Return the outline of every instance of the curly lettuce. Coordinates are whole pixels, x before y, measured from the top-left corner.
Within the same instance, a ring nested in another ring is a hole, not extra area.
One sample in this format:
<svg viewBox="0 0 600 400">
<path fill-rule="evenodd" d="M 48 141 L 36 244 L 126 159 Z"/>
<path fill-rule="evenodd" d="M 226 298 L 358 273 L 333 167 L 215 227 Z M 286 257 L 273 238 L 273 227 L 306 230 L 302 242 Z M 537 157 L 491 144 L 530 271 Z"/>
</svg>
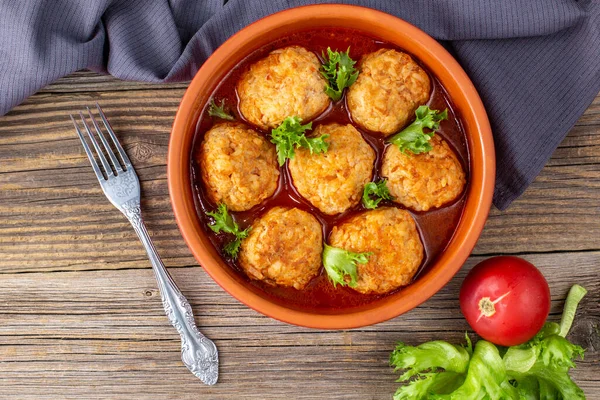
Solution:
<svg viewBox="0 0 600 400">
<path fill-rule="evenodd" d="M 228 113 L 225 107 L 225 99 L 221 99 L 220 105 L 217 105 L 213 97 L 209 103 L 208 114 L 212 117 L 219 118 L 225 120 L 232 121 L 236 119 L 232 115 Z"/>
<path fill-rule="evenodd" d="M 294 158 L 296 148 L 301 147 L 308 149 L 311 154 L 316 153 L 327 152 L 329 144 L 325 140 L 330 135 L 323 135 L 319 137 L 307 137 L 305 134 L 306 131 L 312 129 L 312 122 L 302 125 L 300 117 L 294 116 L 292 117 L 287 117 L 277 128 L 272 130 L 271 135 L 271 142 L 275 144 L 279 165 L 282 166 L 286 160 Z"/>
<path fill-rule="evenodd" d="M 434 110 L 425 105 L 417 108 L 415 112 L 416 118 L 412 123 L 400 132 L 388 139 L 389 142 L 397 146 L 404 154 L 407 151 L 417 154 L 428 152 L 433 148 L 429 142 L 439 128 L 441 121 L 448 119 L 448 113 L 447 109 L 441 112 L 438 110 Z M 425 132 L 425 128 L 429 128 L 430 132 Z"/>
<path fill-rule="evenodd" d="M 365 185 L 363 190 L 362 201 L 363 206 L 367 209 L 374 209 L 378 207 L 379 203 L 383 200 L 392 200 L 393 198 L 387 186 L 387 180 L 383 179 L 377 182 L 370 182 Z"/>
<path fill-rule="evenodd" d="M 359 72 L 353 67 L 356 63 L 349 55 L 349 48 L 344 52 L 332 51 L 329 47 L 327 50 L 327 57 L 323 52 L 322 56 L 326 61 L 321 67 L 320 71 L 322 75 L 328 82 L 325 88 L 325 92 L 332 100 L 337 101 L 341 98 L 344 89 L 351 86 L 357 79 Z"/>
<path fill-rule="evenodd" d="M 569 342 L 565 337 L 570 329 L 578 303 L 586 293 L 585 289 L 578 285 L 574 285 L 568 295 L 561 324 L 547 323 L 535 337 L 525 344 L 504 348 L 483 340 L 478 341 L 473 352 L 467 336 L 467 347 L 456 346 L 442 341 L 427 342 L 418 346 L 408 346 L 400 342 L 390 356 L 390 365 L 404 372 L 397 381 L 402 383 L 394 395 L 394 400 L 448 399 L 453 400 L 585 400 L 584 392 L 569 377 L 569 370 L 574 367 L 574 358 L 583 357 L 584 349 Z"/>
<path fill-rule="evenodd" d="M 234 239 L 226 244 L 223 249 L 224 253 L 233 259 L 237 258 L 240 248 L 242 240 L 248 236 L 251 228 L 249 227 L 242 231 L 229 213 L 226 205 L 221 203 L 218 207 L 216 211 L 205 213 L 214 220 L 209 224 L 209 228 L 216 233 L 226 233 L 234 236 Z"/>
<path fill-rule="evenodd" d="M 333 283 L 334 287 L 338 284 L 345 286 L 355 287 L 357 282 L 358 276 L 357 264 L 366 264 L 371 253 L 358 253 L 352 252 L 325 244 L 322 257 L 324 268 L 331 282 Z"/>
</svg>

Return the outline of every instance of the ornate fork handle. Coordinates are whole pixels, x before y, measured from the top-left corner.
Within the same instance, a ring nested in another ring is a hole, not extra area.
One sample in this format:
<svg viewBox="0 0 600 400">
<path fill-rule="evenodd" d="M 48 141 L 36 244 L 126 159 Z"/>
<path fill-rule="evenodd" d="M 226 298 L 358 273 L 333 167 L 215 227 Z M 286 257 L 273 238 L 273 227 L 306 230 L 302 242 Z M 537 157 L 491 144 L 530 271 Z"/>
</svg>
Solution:
<svg viewBox="0 0 600 400">
<path fill-rule="evenodd" d="M 218 378 L 218 353 L 215 344 L 201 333 L 196 326 L 191 307 L 188 301 L 178 288 L 169 274 L 159 256 L 149 236 L 142 219 L 139 203 L 134 202 L 123 204 L 123 212 L 124 212 L 144 246 L 150 259 L 158 284 L 165 312 L 171 323 L 180 334 L 182 345 L 182 360 L 186 367 L 205 384 L 212 385 L 216 383 Z"/>
<path fill-rule="evenodd" d="M 148 253 L 158 284 L 165 312 L 171 323 L 181 336 L 182 348 L 182 361 L 191 372 L 206 384 L 211 385 L 215 384 L 218 378 L 218 354 L 215 344 L 199 332 L 196 326 L 190 304 L 177 287 L 162 262 L 149 236 L 142 219 L 140 207 L 140 197 L 141 193 L 139 179 L 132 164 L 99 105 L 96 104 L 99 115 L 110 139 L 120 157 L 117 157 L 89 108 L 86 108 L 91 122 L 96 134 L 93 133 L 83 114 L 79 113 L 85 131 L 100 161 L 98 163 L 79 126 L 71 114 L 71 119 L 96 176 L 104 193 L 110 202 L 127 217 Z M 96 141 L 96 135 L 101 142 Z"/>
</svg>

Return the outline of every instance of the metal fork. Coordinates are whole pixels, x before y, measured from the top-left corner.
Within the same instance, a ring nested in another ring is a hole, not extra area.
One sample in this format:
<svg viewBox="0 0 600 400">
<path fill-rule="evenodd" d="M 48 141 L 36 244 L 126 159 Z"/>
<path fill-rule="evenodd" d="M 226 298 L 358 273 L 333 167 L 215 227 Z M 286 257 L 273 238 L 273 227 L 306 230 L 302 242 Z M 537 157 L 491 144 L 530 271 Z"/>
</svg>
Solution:
<svg viewBox="0 0 600 400">
<path fill-rule="evenodd" d="M 70 116 L 101 187 L 109 201 L 127 217 L 148 253 L 158 284 L 165 312 L 171 323 L 180 334 L 182 345 L 182 360 L 188 369 L 205 384 L 212 385 L 216 383 L 218 378 L 218 353 L 215 344 L 197 329 L 190 304 L 178 288 L 166 269 L 157 252 L 148 234 L 141 215 L 140 204 L 140 185 L 138 177 L 129 159 L 111 127 L 100 106 L 96 104 L 100 118 L 120 157 L 120 161 L 112 150 L 101 129 L 89 108 L 86 108 L 95 131 L 101 142 L 104 150 L 110 160 L 110 165 L 99 145 L 82 112 L 79 112 L 84 129 L 96 152 L 102 166 L 100 168 L 73 115 Z"/>
</svg>

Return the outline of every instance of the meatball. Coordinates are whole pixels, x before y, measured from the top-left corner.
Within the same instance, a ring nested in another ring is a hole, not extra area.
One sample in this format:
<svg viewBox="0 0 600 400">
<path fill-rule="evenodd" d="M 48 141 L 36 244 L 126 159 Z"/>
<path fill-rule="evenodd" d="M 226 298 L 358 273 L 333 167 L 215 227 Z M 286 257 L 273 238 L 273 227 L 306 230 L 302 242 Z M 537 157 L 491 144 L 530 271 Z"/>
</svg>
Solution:
<svg viewBox="0 0 600 400">
<path fill-rule="evenodd" d="M 300 194 L 316 207 L 324 213 L 331 215 L 341 213 L 354 206 L 360 201 L 364 185 L 371 180 L 373 167 L 376 156 L 374 151 L 355 128 L 351 125 L 327 124 L 329 125 L 319 125 L 314 131 L 314 136 L 329 135 L 326 140 L 329 144 L 328 152 L 311 155 L 310 150 L 303 148 L 298 149 L 294 158 L 290 160 L 289 167 L 293 180 L 294 185 Z"/>
<path fill-rule="evenodd" d="M 357 285 L 352 289 L 365 294 L 372 293 L 383 294 L 410 283 L 422 261 L 424 252 L 422 244 L 413 218 L 407 211 L 391 207 L 385 207 L 374 210 L 367 211 L 353 217 L 333 228 L 329 239 L 332 246 L 355 252 L 371 252 L 367 264 L 357 264 Z"/>
<path fill-rule="evenodd" d="M 279 170 L 276 157 L 275 147 L 266 139 L 255 131 L 242 123 L 220 123 L 211 128 L 205 135 L 200 150 L 199 159 L 202 178 L 206 188 L 207 195 L 213 202 L 226 204 L 229 209 L 235 211 L 242 211 L 250 209 L 272 195 L 278 187 Z"/>
<path fill-rule="evenodd" d="M 431 88 L 430 80 L 427 74 L 409 55 L 395 50 L 381 49 L 363 57 L 359 65 L 360 73 L 357 80 L 349 89 L 347 95 L 347 102 L 348 108 L 354 121 L 365 129 L 387 135 L 395 133 L 405 126 L 412 117 L 416 109 L 428 100 Z"/>
<path fill-rule="evenodd" d="M 321 225 L 313 215 L 309 213 L 296 208 L 274 207 L 254 222 L 248 238 L 242 242 L 239 258 L 239 263 L 242 268 L 251 279 L 260 280 L 272 285 L 290 286 L 300 290 L 304 288 L 312 278 L 318 274 L 321 264 L 321 256 L 323 247 Z"/>
<path fill-rule="evenodd" d="M 249 70 L 243 74 L 237 86 L 240 112 L 248 121 L 263 129 L 276 128 L 287 116 L 297 116 L 304 120 L 312 119 L 324 111 L 330 105 L 330 99 L 324 90 L 327 82 L 319 71 L 321 65 L 315 54 L 301 47 L 293 46 L 273 51 L 265 58 L 250 66 Z"/>
<path fill-rule="evenodd" d="M 431 140 L 432 150 L 426 153 L 414 154 L 409 151 L 402 153 L 396 145 L 391 145 L 387 148 L 383 158 L 382 175 L 388 179 L 387 185 L 396 202 L 417 211 L 426 211 L 432 208 L 436 208 L 457 198 L 462 192 L 466 183 L 465 173 L 455 153 L 439 135 L 435 135 Z"/>
</svg>

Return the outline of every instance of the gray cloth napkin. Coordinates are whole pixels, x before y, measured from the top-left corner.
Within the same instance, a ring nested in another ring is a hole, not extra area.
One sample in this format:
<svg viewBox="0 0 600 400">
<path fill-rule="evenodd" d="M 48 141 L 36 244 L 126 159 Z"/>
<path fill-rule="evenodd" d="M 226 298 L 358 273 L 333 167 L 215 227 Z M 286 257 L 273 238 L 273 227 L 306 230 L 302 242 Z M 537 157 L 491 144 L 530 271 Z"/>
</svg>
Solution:
<svg viewBox="0 0 600 400">
<path fill-rule="evenodd" d="M 350 0 L 337 2 L 372 7 L 397 16 L 414 24 L 442 42 L 455 56 L 474 82 L 488 111 L 494 132 L 497 160 L 497 179 L 494 202 L 499 209 L 504 209 L 527 188 L 558 145 L 600 90 L 600 0 L 511 0 L 489 1 L 447 0 Z M 4 114 L 31 94 L 60 77 L 85 68 L 109 73 L 121 79 L 155 82 L 171 82 L 191 79 L 206 58 L 231 35 L 257 19 L 283 9 L 317 2 L 302 0 L 202 0 L 0 0 L 0 115 Z"/>
</svg>

